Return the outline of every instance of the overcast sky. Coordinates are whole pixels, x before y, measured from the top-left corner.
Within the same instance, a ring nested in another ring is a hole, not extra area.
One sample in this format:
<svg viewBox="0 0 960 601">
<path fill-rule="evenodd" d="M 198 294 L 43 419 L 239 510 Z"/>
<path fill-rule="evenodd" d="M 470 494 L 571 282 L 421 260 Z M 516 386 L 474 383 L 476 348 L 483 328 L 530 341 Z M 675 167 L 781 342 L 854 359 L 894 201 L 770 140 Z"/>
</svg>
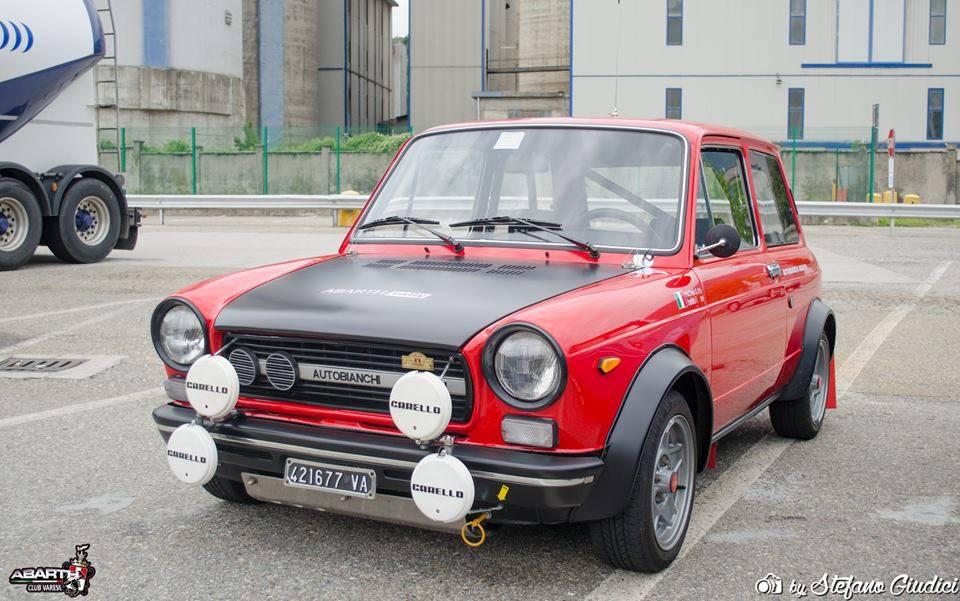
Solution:
<svg viewBox="0 0 960 601">
<path fill-rule="evenodd" d="M 393 37 L 402 37 L 408 35 L 408 4 L 409 0 L 397 0 L 399 7 L 393 9 L 392 21 Z"/>
</svg>

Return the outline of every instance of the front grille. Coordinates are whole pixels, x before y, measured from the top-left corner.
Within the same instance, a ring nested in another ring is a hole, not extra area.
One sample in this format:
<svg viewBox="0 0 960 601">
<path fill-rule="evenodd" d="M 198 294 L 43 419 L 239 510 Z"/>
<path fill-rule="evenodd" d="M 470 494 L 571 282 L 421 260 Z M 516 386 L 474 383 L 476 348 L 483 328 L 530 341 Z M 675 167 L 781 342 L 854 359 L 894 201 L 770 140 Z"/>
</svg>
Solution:
<svg viewBox="0 0 960 601">
<path fill-rule="evenodd" d="M 405 371 L 401 365 L 403 355 L 419 352 L 434 360 L 434 373 L 447 379 L 464 381 L 464 394 L 451 394 L 453 405 L 452 422 L 464 422 L 469 419 L 472 409 L 472 390 L 469 372 L 465 367 L 465 362 L 456 350 L 440 350 L 393 344 L 264 335 L 225 333 L 223 343 L 250 351 L 255 356 L 261 367 L 273 367 L 277 357 L 288 356 L 301 365 L 308 364 L 402 375 Z M 389 414 L 389 401 L 390 389 L 355 383 L 349 384 L 313 381 L 297 377 L 289 390 L 280 390 L 267 376 L 272 370 L 259 369 L 256 379 L 250 384 L 241 386 L 241 395 L 252 398 L 283 401 L 383 414 Z M 276 382 L 285 385 L 290 381 L 289 377 Z"/>
</svg>

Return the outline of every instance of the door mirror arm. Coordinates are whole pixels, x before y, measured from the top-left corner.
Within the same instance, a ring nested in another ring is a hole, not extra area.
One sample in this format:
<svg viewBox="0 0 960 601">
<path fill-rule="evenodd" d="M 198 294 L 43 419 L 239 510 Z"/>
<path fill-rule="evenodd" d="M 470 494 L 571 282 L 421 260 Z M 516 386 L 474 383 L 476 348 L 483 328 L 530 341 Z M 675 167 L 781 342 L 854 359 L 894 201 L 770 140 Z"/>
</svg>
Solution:
<svg viewBox="0 0 960 601">
<path fill-rule="evenodd" d="M 738 231 L 732 225 L 720 223 L 714 226 L 708 231 L 704 239 L 704 245 L 697 249 L 697 254 L 708 252 L 719 258 L 725 258 L 733 255 L 739 250 L 741 243 L 741 238 Z"/>
</svg>

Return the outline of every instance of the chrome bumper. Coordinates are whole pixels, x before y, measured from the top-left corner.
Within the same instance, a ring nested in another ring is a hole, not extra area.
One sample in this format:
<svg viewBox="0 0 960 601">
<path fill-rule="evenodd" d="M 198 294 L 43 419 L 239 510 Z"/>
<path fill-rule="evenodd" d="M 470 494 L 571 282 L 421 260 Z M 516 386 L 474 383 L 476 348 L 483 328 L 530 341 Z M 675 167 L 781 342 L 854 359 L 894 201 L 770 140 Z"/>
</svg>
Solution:
<svg viewBox="0 0 960 601">
<path fill-rule="evenodd" d="M 283 479 L 242 472 L 242 481 L 247 493 L 256 500 L 312 509 L 432 530 L 450 533 L 459 533 L 465 521 L 462 520 L 448 524 L 432 521 L 419 511 L 412 499 L 384 494 L 378 494 L 372 499 L 355 497 L 285 485 Z"/>
</svg>

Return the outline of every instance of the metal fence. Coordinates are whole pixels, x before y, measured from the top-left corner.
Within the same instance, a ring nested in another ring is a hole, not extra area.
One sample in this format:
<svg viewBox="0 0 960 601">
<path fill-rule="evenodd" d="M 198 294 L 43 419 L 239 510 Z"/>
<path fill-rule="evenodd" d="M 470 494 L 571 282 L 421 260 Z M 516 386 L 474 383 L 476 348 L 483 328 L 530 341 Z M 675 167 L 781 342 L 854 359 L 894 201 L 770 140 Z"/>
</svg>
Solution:
<svg viewBox="0 0 960 601">
<path fill-rule="evenodd" d="M 101 163 L 114 170 L 118 162 L 127 180 L 127 189 L 134 194 L 218 195 L 269 194 L 295 195 L 336 194 L 349 191 L 370 193 L 398 149 L 411 132 L 403 127 L 348 128 L 322 125 L 278 128 L 123 128 L 120 149 L 105 140 L 101 145 Z M 779 142 L 787 178 L 798 201 L 871 202 L 873 191 L 886 181 L 886 159 L 877 163 L 875 132 L 868 127 L 848 128 L 807 128 L 785 137 L 784 132 L 741 126 L 759 136 Z M 899 194 L 916 193 L 925 202 L 948 202 L 955 187 L 945 166 L 949 152 L 907 152 L 896 179 Z"/>
<path fill-rule="evenodd" d="M 100 140 L 100 161 L 103 166 L 125 173 L 130 190 L 137 193 L 204 194 L 338 193 L 348 190 L 369 191 L 379 178 L 395 152 L 410 135 L 409 128 L 388 126 L 343 128 L 339 126 L 267 127 L 223 127 L 121 128 L 119 148 L 112 140 Z"/>
</svg>

